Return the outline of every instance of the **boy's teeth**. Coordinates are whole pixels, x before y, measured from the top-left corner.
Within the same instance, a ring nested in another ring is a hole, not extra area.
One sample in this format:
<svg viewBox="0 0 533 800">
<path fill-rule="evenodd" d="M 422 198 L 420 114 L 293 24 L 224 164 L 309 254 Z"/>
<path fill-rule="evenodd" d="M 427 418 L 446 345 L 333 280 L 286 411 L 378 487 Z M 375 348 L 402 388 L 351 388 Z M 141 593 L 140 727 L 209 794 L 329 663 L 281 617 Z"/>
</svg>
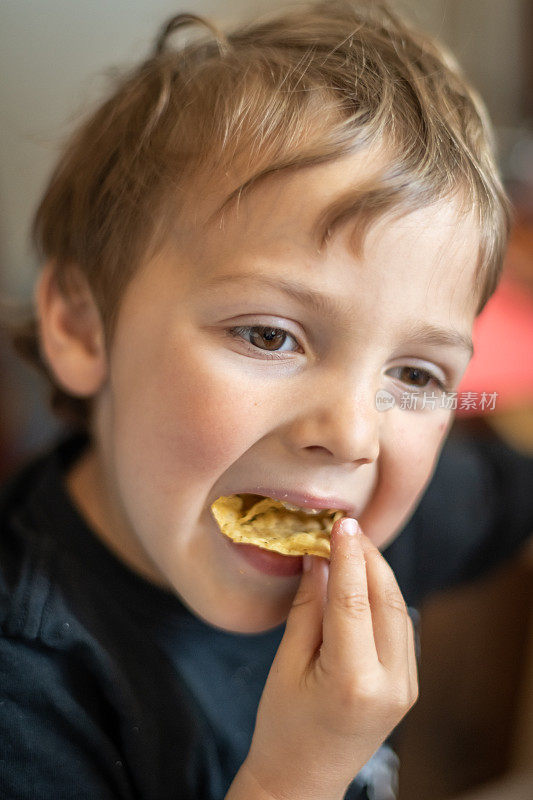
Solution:
<svg viewBox="0 0 533 800">
<path fill-rule="evenodd" d="M 287 510 L 301 512 L 313 515 L 319 514 L 322 509 L 302 508 L 298 507 L 284 501 L 279 501 Z"/>
</svg>

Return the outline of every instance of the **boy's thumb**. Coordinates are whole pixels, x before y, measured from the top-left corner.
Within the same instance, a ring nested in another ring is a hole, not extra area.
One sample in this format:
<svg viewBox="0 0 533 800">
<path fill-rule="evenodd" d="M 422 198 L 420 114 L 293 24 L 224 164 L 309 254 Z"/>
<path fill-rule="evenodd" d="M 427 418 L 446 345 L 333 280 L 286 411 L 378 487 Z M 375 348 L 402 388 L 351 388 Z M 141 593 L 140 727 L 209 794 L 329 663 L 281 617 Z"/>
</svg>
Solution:
<svg viewBox="0 0 533 800">
<path fill-rule="evenodd" d="M 302 577 L 287 618 L 286 626 L 280 649 L 284 646 L 290 647 L 291 651 L 311 657 L 322 643 L 322 628 L 323 616 L 326 598 L 329 563 L 325 558 L 314 556 L 304 556 Z"/>
</svg>

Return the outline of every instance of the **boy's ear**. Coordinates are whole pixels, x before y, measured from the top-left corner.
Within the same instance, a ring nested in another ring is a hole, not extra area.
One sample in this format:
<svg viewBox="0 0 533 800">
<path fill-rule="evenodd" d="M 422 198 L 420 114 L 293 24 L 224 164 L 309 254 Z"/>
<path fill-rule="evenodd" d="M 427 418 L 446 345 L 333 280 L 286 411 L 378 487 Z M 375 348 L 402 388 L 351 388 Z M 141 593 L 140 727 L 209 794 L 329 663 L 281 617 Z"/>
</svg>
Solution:
<svg viewBox="0 0 533 800">
<path fill-rule="evenodd" d="M 47 262 L 43 269 L 35 290 L 35 303 L 38 317 L 41 355 L 59 385 L 70 394 L 79 397 L 90 397 L 97 393 L 103 384 L 107 371 L 107 358 L 102 321 L 92 293 L 85 278 L 79 269 L 73 267 L 68 295 L 64 293 L 59 287 L 52 262 Z"/>
</svg>

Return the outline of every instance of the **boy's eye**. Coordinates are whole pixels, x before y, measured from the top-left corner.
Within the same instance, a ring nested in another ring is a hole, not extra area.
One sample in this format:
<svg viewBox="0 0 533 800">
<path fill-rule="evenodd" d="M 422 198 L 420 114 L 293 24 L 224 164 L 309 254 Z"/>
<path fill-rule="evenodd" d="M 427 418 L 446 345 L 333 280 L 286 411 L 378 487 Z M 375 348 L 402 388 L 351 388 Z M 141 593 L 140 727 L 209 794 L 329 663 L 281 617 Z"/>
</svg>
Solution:
<svg viewBox="0 0 533 800">
<path fill-rule="evenodd" d="M 411 367 L 405 366 L 403 367 L 397 367 L 390 371 L 398 373 L 393 377 L 398 377 L 401 381 L 417 388 L 425 388 L 432 379 L 440 386 L 442 386 L 442 382 L 434 375 L 426 370 L 416 367 Z"/>
<path fill-rule="evenodd" d="M 228 330 L 228 333 L 235 338 L 242 338 L 257 349 L 273 352 L 295 352 L 295 347 L 282 347 L 291 339 L 298 349 L 298 343 L 293 336 L 283 329 L 265 326 L 237 326 Z"/>
<path fill-rule="evenodd" d="M 284 344 L 287 338 L 287 333 L 281 329 L 275 328 L 252 328 L 251 331 L 250 342 L 256 346 L 260 347 L 265 346 L 265 349 L 270 350 L 277 350 Z"/>
</svg>

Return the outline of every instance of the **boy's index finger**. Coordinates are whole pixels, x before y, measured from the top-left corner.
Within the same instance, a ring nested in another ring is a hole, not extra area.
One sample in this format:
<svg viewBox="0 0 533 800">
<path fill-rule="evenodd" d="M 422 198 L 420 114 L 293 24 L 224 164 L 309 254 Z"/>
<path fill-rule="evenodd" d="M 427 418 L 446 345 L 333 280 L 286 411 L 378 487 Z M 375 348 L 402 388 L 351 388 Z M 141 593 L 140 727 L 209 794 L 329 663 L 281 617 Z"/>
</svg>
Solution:
<svg viewBox="0 0 533 800">
<path fill-rule="evenodd" d="M 331 536 L 331 554 L 327 592 L 327 600 L 324 613 L 322 655 L 329 666 L 328 672 L 340 670 L 341 674 L 348 672 L 356 674 L 368 668 L 374 668 L 378 660 L 373 630 L 372 616 L 368 592 L 365 559 L 361 532 L 356 520 L 344 518 L 335 523 Z"/>
</svg>

